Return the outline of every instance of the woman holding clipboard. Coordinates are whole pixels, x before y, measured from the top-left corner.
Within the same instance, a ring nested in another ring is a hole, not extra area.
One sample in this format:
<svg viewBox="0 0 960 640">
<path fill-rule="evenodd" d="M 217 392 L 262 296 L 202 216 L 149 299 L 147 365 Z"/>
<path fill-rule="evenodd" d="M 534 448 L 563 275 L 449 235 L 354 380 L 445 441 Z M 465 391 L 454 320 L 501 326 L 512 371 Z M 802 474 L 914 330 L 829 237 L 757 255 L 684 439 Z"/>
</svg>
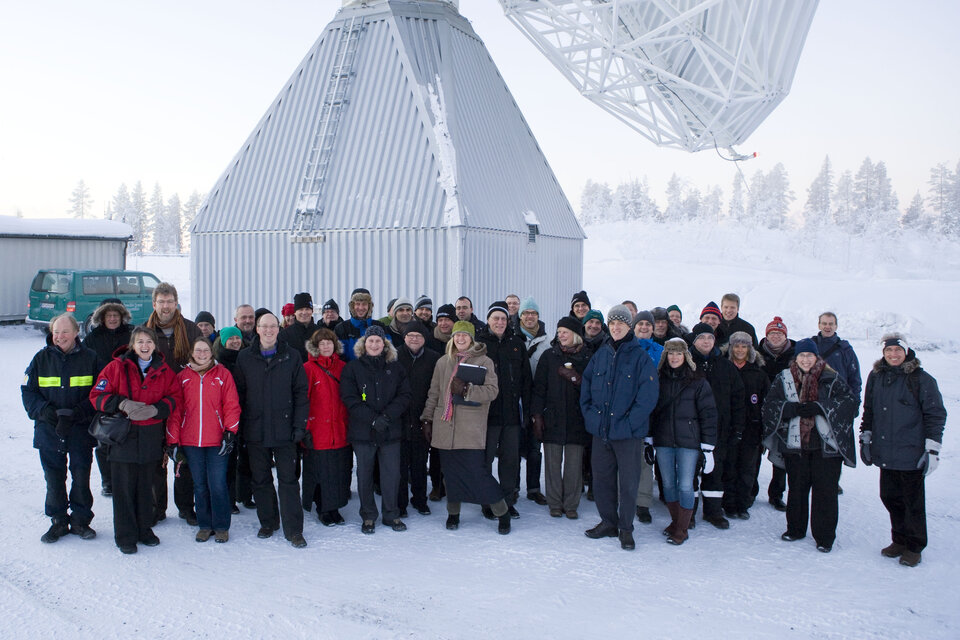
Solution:
<svg viewBox="0 0 960 640">
<path fill-rule="evenodd" d="M 446 355 L 439 360 L 435 367 L 427 400 L 421 418 L 424 435 L 439 452 L 447 496 L 447 530 L 459 529 L 461 503 L 488 504 L 499 520 L 498 533 L 505 535 L 511 531 L 511 520 L 501 487 L 485 466 L 485 457 L 487 418 L 490 402 L 497 397 L 499 390 L 493 362 L 486 354 L 486 345 L 474 342 L 475 328 L 470 322 L 461 321 L 454 323 L 451 340 L 447 343 Z"/>
</svg>

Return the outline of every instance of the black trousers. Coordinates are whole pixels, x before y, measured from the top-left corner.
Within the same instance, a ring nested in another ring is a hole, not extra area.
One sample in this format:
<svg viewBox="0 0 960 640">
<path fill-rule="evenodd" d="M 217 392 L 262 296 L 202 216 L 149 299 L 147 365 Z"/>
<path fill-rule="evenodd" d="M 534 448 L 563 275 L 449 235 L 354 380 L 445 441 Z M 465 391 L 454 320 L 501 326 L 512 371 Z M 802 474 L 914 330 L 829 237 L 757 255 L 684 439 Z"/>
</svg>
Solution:
<svg viewBox="0 0 960 640">
<path fill-rule="evenodd" d="M 277 447 L 266 447 L 258 444 L 248 443 L 247 447 L 252 475 L 253 485 L 253 493 L 258 517 L 261 527 L 280 528 L 281 522 L 284 535 L 288 538 L 303 531 L 303 513 L 300 502 L 300 489 L 296 474 L 296 444 L 292 443 Z M 278 499 L 271 468 L 271 460 L 275 463 L 279 488 L 279 515 L 278 512 Z"/>
<path fill-rule="evenodd" d="M 185 459 L 179 463 L 171 459 L 165 469 L 159 461 L 154 470 L 154 496 L 157 519 L 160 514 L 165 514 L 168 504 L 168 495 L 167 478 L 168 468 L 174 471 L 174 501 L 179 513 L 191 513 L 194 509 L 194 487 L 192 475 L 189 466 Z"/>
<path fill-rule="evenodd" d="M 890 516 L 892 541 L 906 546 L 911 551 L 920 552 L 927 546 L 927 533 L 925 509 L 925 477 L 922 470 L 910 471 L 882 470 L 880 472 L 880 497 Z"/>
<path fill-rule="evenodd" d="M 760 456 L 760 451 L 757 444 L 746 444 L 742 441 L 730 448 L 727 458 L 727 469 L 728 475 L 724 483 L 723 508 L 734 513 L 746 512 L 753 502 L 752 490 L 758 474 L 758 460 Z"/>
<path fill-rule="evenodd" d="M 430 447 L 429 462 L 429 475 L 431 483 L 431 487 L 434 489 L 439 489 L 441 493 L 445 492 L 443 484 L 443 474 L 441 466 L 440 456 L 439 452 L 436 448 Z"/>
<path fill-rule="evenodd" d="M 45 515 L 58 522 L 68 522 L 78 525 L 89 525 L 94 515 L 92 511 L 93 499 L 89 482 L 92 463 L 92 449 L 75 438 L 71 438 L 69 450 L 64 452 L 44 447 L 38 449 L 46 485 L 45 506 Z M 68 494 L 66 486 L 68 469 L 72 480 Z"/>
<path fill-rule="evenodd" d="M 789 490 L 787 504 L 787 533 L 797 537 L 806 536 L 808 515 L 812 534 L 818 544 L 831 547 L 835 541 L 838 518 L 838 490 L 840 473 L 842 466 L 842 457 L 824 457 L 820 450 L 784 455 Z"/>
<path fill-rule="evenodd" d="M 398 508 L 405 509 L 409 503 L 416 508 L 424 508 L 427 504 L 427 465 L 429 448 L 422 436 L 410 440 L 401 441 L 400 480 L 398 498 Z"/>
<path fill-rule="evenodd" d="M 605 524 L 615 526 L 622 531 L 633 531 L 633 521 L 641 471 L 642 439 L 611 440 L 605 443 L 594 435 L 592 443 L 593 490 L 598 513 Z"/>
<path fill-rule="evenodd" d="M 771 464 L 772 470 L 771 480 L 768 486 L 768 498 L 782 500 L 784 492 L 786 491 L 786 470 L 775 465 Z"/>
<path fill-rule="evenodd" d="M 363 521 L 375 521 L 380 514 L 377 509 L 374 488 L 374 467 L 378 466 L 380 473 L 381 503 L 383 522 L 389 524 L 399 518 L 399 509 L 397 505 L 397 496 L 400 485 L 400 442 L 396 441 L 380 445 L 370 442 L 354 442 L 353 447 L 357 462 L 357 485 L 360 502 L 360 515 Z"/>
<path fill-rule="evenodd" d="M 99 443 L 94 450 L 97 463 L 101 478 L 101 488 L 111 488 L 112 484 L 110 467 L 110 463 L 108 459 L 109 447 Z"/>
<path fill-rule="evenodd" d="M 118 546 L 134 545 L 138 541 L 143 539 L 150 531 L 155 518 L 153 495 L 155 472 L 158 462 L 150 462 L 141 464 L 133 463 L 110 462 L 111 476 L 113 484 L 113 497 L 112 502 L 114 522 L 114 533 L 115 541 Z"/>
<path fill-rule="evenodd" d="M 231 494 L 235 503 L 244 503 L 253 497 L 252 478 L 249 456 L 246 443 L 241 438 L 238 447 L 235 448 L 237 459 L 236 463 L 235 488 Z"/>
<path fill-rule="evenodd" d="M 498 466 L 497 477 L 503 491 L 503 496 L 508 506 L 516 503 L 519 490 L 518 486 L 520 463 L 520 425 L 488 425 L 486 438 L 486 459 L 487 469 L 491 471 L 494 459 L 498 459 Z"/>
</svg>

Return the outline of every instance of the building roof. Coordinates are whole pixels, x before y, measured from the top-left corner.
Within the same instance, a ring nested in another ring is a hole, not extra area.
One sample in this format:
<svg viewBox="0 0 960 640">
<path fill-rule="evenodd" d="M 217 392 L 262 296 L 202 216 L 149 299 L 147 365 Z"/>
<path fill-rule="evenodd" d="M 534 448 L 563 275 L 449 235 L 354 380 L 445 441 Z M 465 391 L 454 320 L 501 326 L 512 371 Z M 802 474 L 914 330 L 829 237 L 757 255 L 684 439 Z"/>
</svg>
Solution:
<svg viewBox="0 0 960 640">
<path fill-rule="evenodd" d="M 101 239 L 113 239 L 128 240 L 132 235 L 132 230 L 130 226 L 122 222 L 99 219 L 47 218 L 19 218 L 11 216 L 0 216 L 0 237 L 42 237 L 51 238 L 55 237 Z"/>
<path fill-rule="evenodd" d="M 340 48 L 354 18 L 363 22 L 348 78 L 343 104 L 318 205 L 322 212 L 314 217 L 314 231 L 467 227 L 527 234 L 528 211 L 534 214 L 541 235 L 582 239 L 583 234 L 570 205 L 513 98 L 483 44 L 470 25 L 450 3 L 383 2 L 342 8 L 291 76 L 209 195 L 194 224 L 193 232 L 292 231 L 301 185 Z"/>
</svg>

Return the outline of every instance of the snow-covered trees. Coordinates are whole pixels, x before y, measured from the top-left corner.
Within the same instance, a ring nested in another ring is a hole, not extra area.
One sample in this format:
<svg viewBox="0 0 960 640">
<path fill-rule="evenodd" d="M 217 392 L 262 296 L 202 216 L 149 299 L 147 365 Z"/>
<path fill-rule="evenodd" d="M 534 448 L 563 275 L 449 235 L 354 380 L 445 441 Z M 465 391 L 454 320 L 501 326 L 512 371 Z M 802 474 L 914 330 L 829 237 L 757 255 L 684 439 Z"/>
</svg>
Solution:
<svg viewBox="0 0 960 640">
<path fill-rule="evenodd" d="M 605 183 L 596 183 L 588 179 L 581 195 L 580 221 L 584 224 L 590 224 L 609 220 L 612 212 L 613 198 L 610 187 Z"/>
<path fill-rule="evenodd" d="M 89 189 L 83 180 L 80 180 L 72 192 L 69 199 L 70 205 L 68 212 L 75 218 L 84 218 L 93 217 L 93 199 Z"/>
<path fill-rule="evenodd" d="M 833 185 L 833 171 L 829 156 L 826 156 L 819 173 L 807 190 L 808 195 L 804 210 L 804 224 L 809 228 L 823 227 L 829 222 L 831 215 L 831 197 Z"/>
</svg>

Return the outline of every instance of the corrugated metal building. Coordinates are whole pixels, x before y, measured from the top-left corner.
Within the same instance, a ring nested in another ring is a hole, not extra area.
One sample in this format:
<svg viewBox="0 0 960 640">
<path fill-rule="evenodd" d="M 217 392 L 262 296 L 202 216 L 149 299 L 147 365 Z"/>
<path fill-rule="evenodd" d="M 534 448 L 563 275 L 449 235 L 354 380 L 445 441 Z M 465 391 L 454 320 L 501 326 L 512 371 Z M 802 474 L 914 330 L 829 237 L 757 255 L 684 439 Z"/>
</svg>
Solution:
<svg viewBox="0 0 960 640">
<path fill-rule="evenodd" d="M 0 321 L 22 320 L 27 316 L 30 284 L 39 270 L 49 268 L 102 269 L 124 269 L 126 262 L 126 246 L 131 237 L 131 228 L 124 223 L 101 220 L 47 219 L 22 219 L 0 215 L 0 253 L 3 276 L 0 280 Z"/>
<path fill-rule="evenodd" d="M 208 309 L 218 317 L 231 317 L 234 306 L 243 301 L 277 310 L 298 291 L 311 291 L 316 302 L 336 298 L 345 317 L 349 292 L 361 286 L 371 290 L 380 316 L 389 297 L 429 294 L 437 305 L 468 294 L 482 318 L 486 305 L 511 293 L 536 296 L 543 318 L 551 323 L 569 310 L 570 295 L 581 288 L 583 231 L 544 156 L 485 47 L 453 2 L 437 0 L 407 1 L 346 2 L 290 78 L 209 195 L 192 228 L 193 309 Z"/>
</svg>

